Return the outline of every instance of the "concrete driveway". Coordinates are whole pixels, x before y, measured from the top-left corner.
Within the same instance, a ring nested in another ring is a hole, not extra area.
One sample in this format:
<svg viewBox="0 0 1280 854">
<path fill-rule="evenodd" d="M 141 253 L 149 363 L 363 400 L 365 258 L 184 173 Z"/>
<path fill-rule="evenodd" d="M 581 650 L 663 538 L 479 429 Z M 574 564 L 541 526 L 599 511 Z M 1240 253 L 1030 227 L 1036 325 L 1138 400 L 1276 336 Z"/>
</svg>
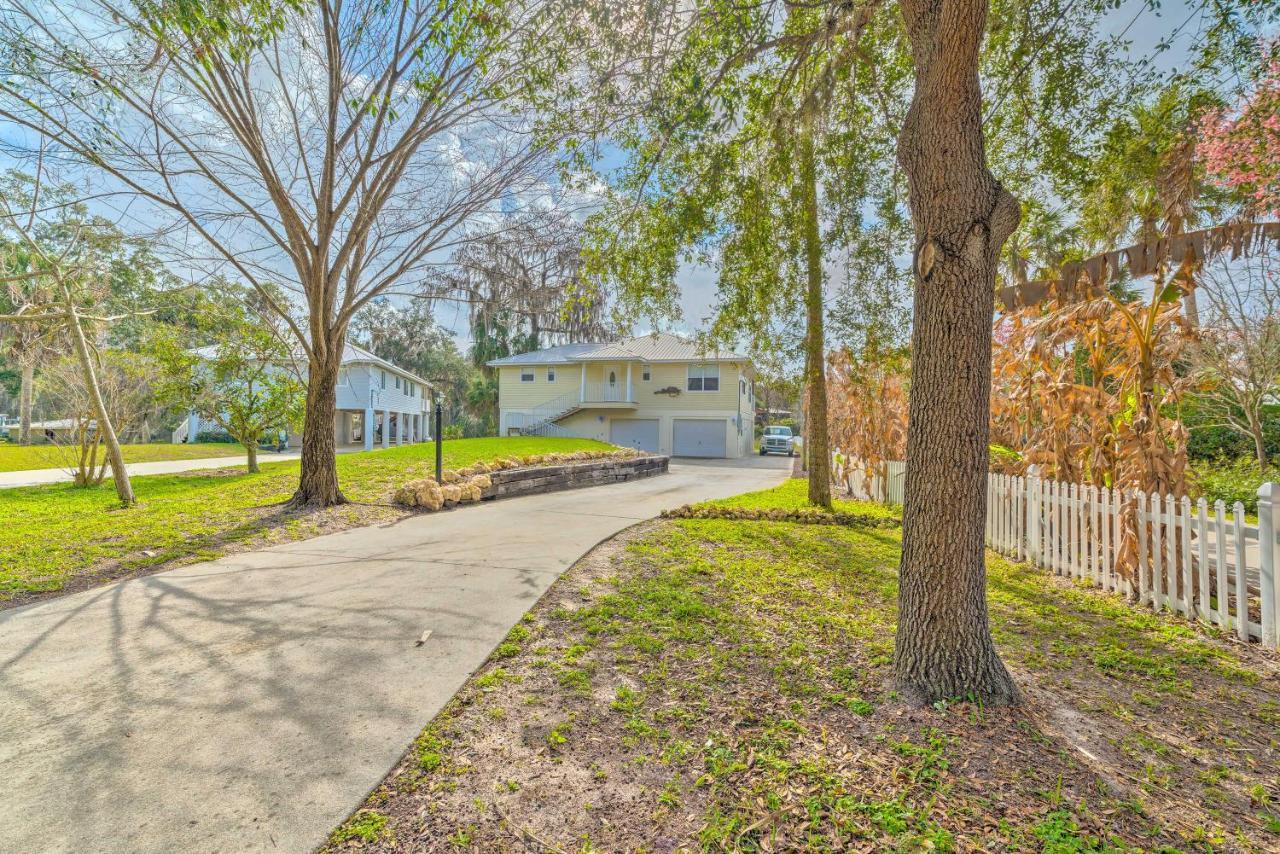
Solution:
<svg viewBox="0 0 1280 854">
<path fill-rule="evenodd" d="M 65 851 L 308 851 L 381 780 L 422 727 L 477 668 L 516 621 L 566 568 L 603 538 L 677 504 L 769 487 L 785 478 L 788 460 L 750 458 L 739 463 L 674 461 L 668 475 L 634 482 L 502 501 L 341 533 L 126 581 L 0 614 L 0 851 Z"/>
</svg>

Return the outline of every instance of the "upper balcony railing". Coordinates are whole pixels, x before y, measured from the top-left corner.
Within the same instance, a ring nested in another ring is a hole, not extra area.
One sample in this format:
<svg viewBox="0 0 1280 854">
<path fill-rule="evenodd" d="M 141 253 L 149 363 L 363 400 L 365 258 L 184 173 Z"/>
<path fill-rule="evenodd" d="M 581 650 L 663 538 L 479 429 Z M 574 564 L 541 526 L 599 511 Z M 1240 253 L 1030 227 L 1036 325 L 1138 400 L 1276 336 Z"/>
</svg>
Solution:
<svg viewBox="0 0 1280 854">
<path fill-rule="evenodd" d="M 582 385 L 581 394 L 581 401 L 587 403 L 610 402 L 634 402 L 634 392 L 629 398 L 625 381 L 620 379 L 616 383 L 600 382 L 588 382 Z"/>
</svg>

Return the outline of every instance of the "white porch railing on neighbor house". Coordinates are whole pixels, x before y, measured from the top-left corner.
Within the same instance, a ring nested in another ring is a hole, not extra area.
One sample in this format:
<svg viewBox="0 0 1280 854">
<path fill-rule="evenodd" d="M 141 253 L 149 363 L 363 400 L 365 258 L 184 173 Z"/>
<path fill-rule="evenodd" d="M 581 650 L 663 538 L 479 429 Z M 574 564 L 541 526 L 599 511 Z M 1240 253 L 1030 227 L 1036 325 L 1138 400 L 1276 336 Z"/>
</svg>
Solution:
<svg viewBox="0 0 1280 854">
<path fill-rule="evenodd" d="M 1271 649 L 1280 648 L 1280 592 L 1277 588 L 1277 560 L 1280 555 L 1280 484 L 1264 483 L 1258 490 L 1258 524 L 1249 524 L 1241 501 L 1228 510 L 1224 503 L 1156 495 L 1044 479 L 990 473 L 988 477 L 985 540 L 994 551 L 1108 591 L 1117 592 L 1156 611 L 1166 610 L 1216 626 L 1244 641 L 1258 641 Z M 891 461 L 867 489 L 856 463 L 840 473 L 857 496 L 888 503 L 902 503 L 905 464 Z M 1126 576 L 1117 569 L 1126 523 L 1137 529 L 1129 560 L 1135 568 Z"/>
</svg>

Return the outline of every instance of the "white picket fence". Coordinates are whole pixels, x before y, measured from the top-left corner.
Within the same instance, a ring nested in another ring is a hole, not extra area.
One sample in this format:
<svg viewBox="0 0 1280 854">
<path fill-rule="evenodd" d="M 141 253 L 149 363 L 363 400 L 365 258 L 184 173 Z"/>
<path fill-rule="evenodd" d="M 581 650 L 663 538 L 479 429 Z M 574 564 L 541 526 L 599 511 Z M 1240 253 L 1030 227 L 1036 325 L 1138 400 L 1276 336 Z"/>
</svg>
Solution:
<svg viewBox="0 0 1280 854">
<path fill-rule="evenodd" d="M 1157 611 L 1167 610 L 1220 627 L 1245 641 L 1258 641 L 1270 648 L 1278 648 L 1277 534 L 1280 530 L 1280 485 L 1265 482 L 1258 490 L 1258 525 L 1248 524 L 1242 502 L 1228 510 L 1224 503 L 1109 489 L 1088 485 L 991 473 L 988 477 L 986 541 L 990 548 L 1014 560 L 1029 562 L 1051 571 L 1126 596 Z M 862 498 L 900 504 L 904 498 L 905 464 L 891 461 L 883 474 L 873 477 L 870 491 L 863 489 L 864 480 L 848 471 L 841 474 Z M 1136 512 L 1136 565 L 1132 582 L 1116 570 L 1125 513 Z"/>
</svg>

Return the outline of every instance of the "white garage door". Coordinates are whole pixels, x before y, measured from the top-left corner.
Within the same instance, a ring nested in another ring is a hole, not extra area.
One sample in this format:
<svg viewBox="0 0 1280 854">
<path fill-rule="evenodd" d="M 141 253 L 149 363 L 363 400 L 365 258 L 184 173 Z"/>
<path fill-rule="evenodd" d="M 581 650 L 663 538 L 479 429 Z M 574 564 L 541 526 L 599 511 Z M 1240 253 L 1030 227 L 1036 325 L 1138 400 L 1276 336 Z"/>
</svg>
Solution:
<svg viewBox="0 0 1280 854">
<path fill-rule="evenodd" d="M 655 419 L 612 419 L 610 426 L 610 440 L 613 444 L 654 453 L 659 452 L 659 421 Z"/>
<path fill-rule="evenodd" d="M 675 456 L 719 458 L 727 457 L 726 444 L 727 422 L 722 419 L 718 420 L 700 419 L 675 419 L 674 424 L 673 451 Z"/>
</svg>

